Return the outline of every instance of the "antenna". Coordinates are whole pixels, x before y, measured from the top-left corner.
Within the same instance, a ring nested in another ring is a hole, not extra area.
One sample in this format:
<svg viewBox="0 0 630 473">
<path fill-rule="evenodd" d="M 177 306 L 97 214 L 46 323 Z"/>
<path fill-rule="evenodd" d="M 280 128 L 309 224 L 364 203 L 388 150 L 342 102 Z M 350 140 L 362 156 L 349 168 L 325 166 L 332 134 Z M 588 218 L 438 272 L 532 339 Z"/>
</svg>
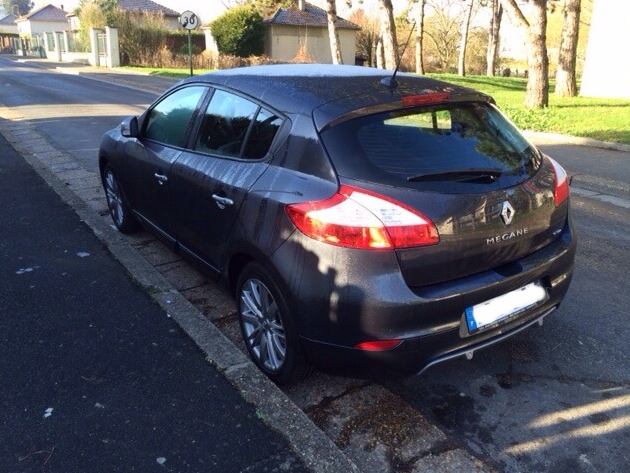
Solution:
<svg viewBox="0 0 630 473">
<path fill-rule="evenodd" d="M 398 83 L 396 77 L 401 62 L 414 30 L 416 26 L 416 21 L 414 21 L 406 42 L 400 55 L 397 62 L 396 67 L 391 77 L 387 77 L 383 78 L 380 82 L 382 85 L 386 87 L 392 92 L 398 87 Z"/>
</svg>

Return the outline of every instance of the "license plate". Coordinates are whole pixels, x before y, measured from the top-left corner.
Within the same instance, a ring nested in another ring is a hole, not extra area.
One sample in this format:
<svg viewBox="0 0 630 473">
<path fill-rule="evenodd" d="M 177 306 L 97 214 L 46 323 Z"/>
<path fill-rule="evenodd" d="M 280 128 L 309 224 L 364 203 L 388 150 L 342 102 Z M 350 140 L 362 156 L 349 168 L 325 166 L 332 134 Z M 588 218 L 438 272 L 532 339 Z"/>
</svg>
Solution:
<svg viewBox="0 0 630 473">
<path fill-rule="evenodd" d="M 480 330 L 488 326 L 500 321 L 511 317 L 526 309 L 546 300 L 547 296 L 546 290 L 539 282 L 535 282 L 505 294 L 476 305 L 466 308 L 465 312 L 468 329 L 470 333 Z"/>
</svg>

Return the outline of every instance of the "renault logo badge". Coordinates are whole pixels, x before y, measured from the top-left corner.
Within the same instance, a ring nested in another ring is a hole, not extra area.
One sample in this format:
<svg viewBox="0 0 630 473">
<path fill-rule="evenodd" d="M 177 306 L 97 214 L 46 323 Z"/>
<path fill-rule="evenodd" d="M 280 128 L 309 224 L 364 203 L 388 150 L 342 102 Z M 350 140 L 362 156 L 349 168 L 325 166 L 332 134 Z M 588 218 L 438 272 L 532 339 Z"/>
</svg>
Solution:
<svg viewBox="0 0 630 473">
<path fill-rule="evenodd" d="M 510 225 L 512 222 L 515 212 L 512 206 L 509 201 L 504 201 L 501 207 L 500 215 L 502 220 L 506 226 Z"/>
</svg>

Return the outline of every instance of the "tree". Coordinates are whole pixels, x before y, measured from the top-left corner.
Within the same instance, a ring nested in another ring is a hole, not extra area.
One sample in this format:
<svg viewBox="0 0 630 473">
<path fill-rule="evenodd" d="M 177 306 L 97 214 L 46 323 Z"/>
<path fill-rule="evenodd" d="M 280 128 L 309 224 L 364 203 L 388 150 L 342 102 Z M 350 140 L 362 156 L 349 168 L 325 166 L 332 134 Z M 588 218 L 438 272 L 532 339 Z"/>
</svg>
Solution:
<svg viewBox="0 0 630 473">
<path fill-rule="evenodd" d="M 528 79 L 524 103 L 527 108 L 542 108 L 548 106 L 548 91 L 549 87 L 548 70 L 548 60 L 546 44 L 547 8 L 548 0 L 529 0 L 532 12 L 532 20 L 528 21 L 515 0 L 500 0 L 503 7 L 513 22 L 527 31 L 527 43 Z"/>
<path fill-rule="evenodd" d="M 235 5 L 240 6 L 247 4 L 253 4 L 259 12 L 264 18 L 273 14 L 280 8 L 287 8 L 291 6 L 294 2 L 293 0 L 231 0 Z M 234 5 L 230 5 L 231 9 Z"/>
<path fill-rule="evenodd" d="M 95 1 L 87 0 L 82 0 L 77 10 L 77 16 L 79 20 L 79 40 L 83 47 L 89 50 L 90 44 L 90 38 L 89 33 L 91 28 L 102 29 L 107 25 L 107 19 L 104 11 Z"/>
<path fill-rule="evenodd" d="M 384 60 L 384 68 L 393 70 L 398 66 L 398 56 L 395 21 L 394 18 L 392 0 L 379 0 L 379 11 L 381 23 L 381 27 L 380 29 Z"/>
<path fill-rule="evenodd" d="M 357 32 L 356 41 L 356 52 L 357 56 L 365 59 L 365 64 L 371 67 L 376 67 L 376 46 L 379 35 L 379 25 L 377 20 L 371 17 L 368 17 L 362 9 L 356 9 L 350 16 L 348 20 L 362 28 Z"/>
<path fill-rule="evenodd" d="M 226 54 L 243 57 L 247 57 L 251 55 L 261 55 L 264 51 L 264 38 L 265 30 L 262 16 L 256 9 L 251 6 L 238 6 L 228 11 L 213 21 L 210 25 L 211 34 L 215 39 L 219 52 Z"/>
<path fill-rule="evenodd" d="M 28 14 L 31 10 L 35 4 L 30 0 L 3 0 L 3 4 L 4 8 L 7 13 L 12 13 L 18 16 L 22 16 Z"/>
<path fill-rule="evenodd" d="M 486 72 L 487 76 L 495 76 L 496 64 L 498 57 L 500 38 L 500 29 L 503 11 L 503 8 L 499 0 L 490 0 L 491 6 L 491 21 L 488 36 L 488 45 L 486 57 Z"/>
<path fill-rule="evenodd" d="M 474 4 L 474 0 L 468 0 L 469 4 L 466 10 L 464 20 L 461 26 L 461 30 L 460 49 L 458 63 L 458 74 L 461 76 L 465 76 L 465 61 L 467 44 L 468 38 L 468 34 L 470 26 Z"/>
<path fill-rule="evenodd" d="M 455 10 L 453 0 L 445 2 L 435 0 L 428 3 L 431 8 L 431 14 L 427 17 L 424 32 L 432 45 L 430 52 L 437 66 L 437 70 L 441 72 L 448 72 L 457 51 L 458 45 L 460 41 L 460 19 L 450 14 Z"/>
<path fill-rule="evenodd" d="M 573 97 L 577 95 L 576 72 L 576 62 L 579 32 L 579 27 L 581 7 L 581 0 L 565 0 L 563 7 L 563 23 L 556 76 L 556 82 L 555 95 L 560 96 Z"/>
<path fill-rule="evenodd" d="M 326 0 L 327 8 L 327 14 L 328 30 L 330 43 L 331 55 L 333 64 L 343 64 L 339 43 L 340 45 L 339 36 L 336 27 L 337 16 L 336 9 L 336 0 Z"/>
<path fill-rule="evenodd" d="M 425 12 L 426 0 L 417 0 L 418 6 L 415 17 L 416 25 L 416 33 L 415 48 L 416 52 L 415 57 L 416 73 L 421 74 L 425 74 L 424 65 L 423 45 L 424 33 L 424 28 Z"/>
</svg>

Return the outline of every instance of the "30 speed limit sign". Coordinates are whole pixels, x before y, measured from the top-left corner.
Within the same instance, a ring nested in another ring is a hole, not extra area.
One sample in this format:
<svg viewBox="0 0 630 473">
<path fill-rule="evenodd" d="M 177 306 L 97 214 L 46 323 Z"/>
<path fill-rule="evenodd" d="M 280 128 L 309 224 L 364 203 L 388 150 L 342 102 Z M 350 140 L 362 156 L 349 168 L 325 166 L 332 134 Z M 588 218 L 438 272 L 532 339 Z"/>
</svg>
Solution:
<svg viewBox="0 0 630 473">
<path fill-rule="evenodd" d="M 179 18 L 181 26 L 187 30 L 191 30 L 196 29 L 199 25 L 199 20 L 198 16 L 194 13 L 190 11 L 184 11 Z"/>
</svg>

